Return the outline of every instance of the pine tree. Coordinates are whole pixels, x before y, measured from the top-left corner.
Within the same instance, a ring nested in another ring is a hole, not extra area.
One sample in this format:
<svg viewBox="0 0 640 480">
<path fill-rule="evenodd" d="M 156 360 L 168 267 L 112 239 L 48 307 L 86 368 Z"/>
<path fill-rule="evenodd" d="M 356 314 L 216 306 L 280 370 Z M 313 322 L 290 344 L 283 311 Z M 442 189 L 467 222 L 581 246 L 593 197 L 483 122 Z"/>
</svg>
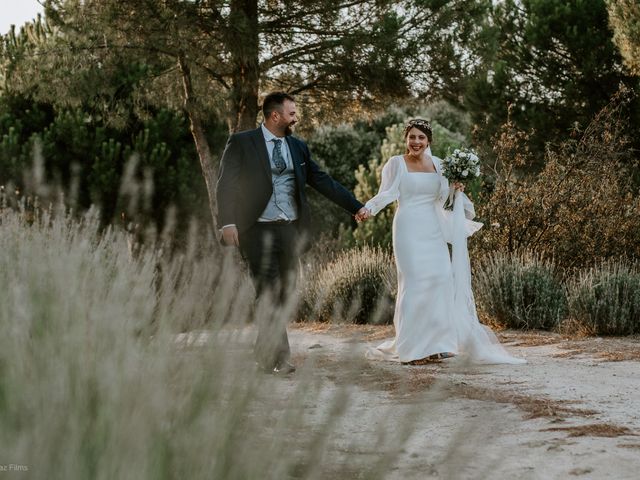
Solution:
<svg viewBox="0 0 640 480">
<path fill-rule="evenodd" d="M 478 55 L 484 56 L 474 79 L 470 79 L 464 101 L 466 109 L 472 114 L 477 142 L 485 145 L 485 155 L 490 153 L 494 136 L 509 119 L 519 128 L 532 132 L 531 139 L 534 166 L 540 167 L 544 157 L 545 143 L 557 144 L 572 136 L 576 129 L 584 128 L 598 111 L 606 105 L 622 84 L 631 87 L 638 82 L 623 71 L 621 57 L 614 43 L 608 21 L 607 7 L 604 0 L 506 0 L 496 3 L 485 29 L 486 41 Z M 638 102 L 631 106 L 638 110 Z"/>
</svg>

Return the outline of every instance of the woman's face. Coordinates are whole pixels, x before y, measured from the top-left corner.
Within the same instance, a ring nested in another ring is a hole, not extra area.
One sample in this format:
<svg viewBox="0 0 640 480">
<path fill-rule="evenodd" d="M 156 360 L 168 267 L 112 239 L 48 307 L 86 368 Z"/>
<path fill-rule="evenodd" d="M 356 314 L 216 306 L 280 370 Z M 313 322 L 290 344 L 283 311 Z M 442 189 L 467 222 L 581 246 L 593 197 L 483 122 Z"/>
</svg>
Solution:
<svg viewBox="0 0 640 480">
<path fill-rule="evenodd" d="M 419 129 L 414 127 L 408 131 L 406 138 L 406 145 L 409 155 L 416 156 L 421 156 L 425 151 L 429 145 L 429 142 L 426 134 Z"/>
</svg>

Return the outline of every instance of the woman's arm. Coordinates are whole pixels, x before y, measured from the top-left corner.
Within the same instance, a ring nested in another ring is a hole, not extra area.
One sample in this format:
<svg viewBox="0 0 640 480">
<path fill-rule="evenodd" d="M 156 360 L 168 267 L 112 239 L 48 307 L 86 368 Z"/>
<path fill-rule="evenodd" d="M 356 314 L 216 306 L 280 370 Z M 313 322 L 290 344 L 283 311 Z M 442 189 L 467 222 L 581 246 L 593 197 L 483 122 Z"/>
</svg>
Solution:
<svg viewBox="0 0 640 480">
<path fill-rule="evenodd" d="M 383 167 L 381 183 L 378 194 L 371 198 L 365 205 L 365 206 L 374 216 L 387 205 L 398 199 L 399 195 L 399 188 L 401 168 L 400 161 L 403 161 L 402 157 L 391 157 Z"/>
</svg>

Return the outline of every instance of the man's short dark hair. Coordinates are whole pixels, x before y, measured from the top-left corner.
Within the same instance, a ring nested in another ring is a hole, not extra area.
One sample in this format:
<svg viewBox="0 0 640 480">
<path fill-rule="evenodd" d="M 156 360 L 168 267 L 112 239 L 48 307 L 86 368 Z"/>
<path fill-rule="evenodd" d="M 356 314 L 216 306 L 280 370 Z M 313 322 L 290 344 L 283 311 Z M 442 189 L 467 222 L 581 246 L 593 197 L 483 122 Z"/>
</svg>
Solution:
<svg viewBox="0 0 640 480">
<path fill-rule="evenodd" d="M 284 104 L 285 100 L 288 100 L 295 103 L 295 99 L 290 95 L 284 92 L 274 92 L 267 95 L 264 100 L 262 105 L 263 115 L 265 119 L 269 118 L 272 112 L 281 110 Z"/>
</svg>

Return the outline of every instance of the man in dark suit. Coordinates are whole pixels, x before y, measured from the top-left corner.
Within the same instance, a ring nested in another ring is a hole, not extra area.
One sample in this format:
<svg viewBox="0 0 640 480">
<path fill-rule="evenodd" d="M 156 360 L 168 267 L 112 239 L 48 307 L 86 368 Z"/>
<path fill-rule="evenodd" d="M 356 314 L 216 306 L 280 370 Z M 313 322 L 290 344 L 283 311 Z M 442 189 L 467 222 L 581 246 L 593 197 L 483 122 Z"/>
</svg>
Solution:
<svg viewBox="0 0 640 480">
<path fill-rule="evenodd" d="M 298 120 L 294 98 L 286 93 L 276 92 L 268 95 L 263 102 L 264 123 L 258 129 L 231 134 L 222 157 L 220 173 L 217 185 L 218 226 L 222 234 L 222 242 L 226 245 L 239 247 L 242 256 L 249 267 L 258 295 L 271 291 L 278 302 L 283 302 L 291 286 L 290 280 L 295 269 L 301 247 L 310 226 L 310 212 L 305 190 L 307 184 L 361 220 L 367 218 L 368 213 L 352 194 L 319 168 L 312 159 L 307 144 L 291 136 L 293 128 Z M 290 353 L 285 321 L 275 320 L 271 325 L 260 325 L 255 350 L 257 361 L 265 371 L 276 373 L 292 373 L 296 368 L 288 362 Z"/>
</svg>

